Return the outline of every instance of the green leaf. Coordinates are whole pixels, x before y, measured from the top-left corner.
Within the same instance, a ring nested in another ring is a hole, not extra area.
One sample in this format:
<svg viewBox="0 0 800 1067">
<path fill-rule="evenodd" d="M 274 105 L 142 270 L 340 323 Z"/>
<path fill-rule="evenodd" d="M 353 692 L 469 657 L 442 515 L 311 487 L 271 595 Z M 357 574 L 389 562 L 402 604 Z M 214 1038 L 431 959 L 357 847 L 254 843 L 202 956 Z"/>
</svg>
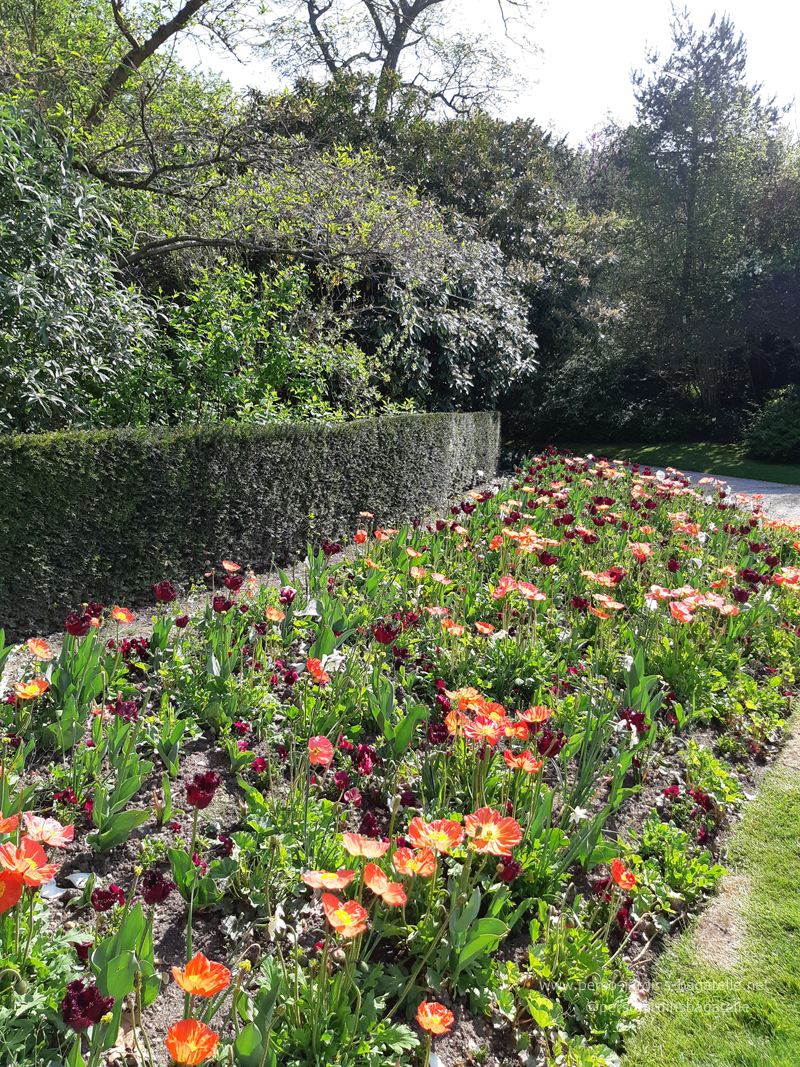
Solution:
<svg viewBox="0 0 800 1067">
<path fill-rule="evenodd" d="M 91 847 L 99 852 L 106 852 L 127 840 L 133 829 L 141 825 L 149 819 L 151 815 L 150 808 L 142 810 L 132 810 L 118 813 L 112 816 L 104 822 L 103 829 L 88 835 L 87 840 Z"/>
</svg>

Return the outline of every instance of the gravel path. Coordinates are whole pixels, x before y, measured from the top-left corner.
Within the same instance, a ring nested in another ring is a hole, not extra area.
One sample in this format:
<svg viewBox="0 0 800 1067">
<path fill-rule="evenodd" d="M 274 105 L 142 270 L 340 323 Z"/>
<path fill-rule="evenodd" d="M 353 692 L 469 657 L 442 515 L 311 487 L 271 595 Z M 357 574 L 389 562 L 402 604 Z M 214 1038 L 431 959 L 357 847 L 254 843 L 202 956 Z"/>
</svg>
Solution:
<svg viewBox="0 0 800 1067">
<path fill-rule="evenodd" d="M 732 491 L 750 496 L 761 496 L 764 514 L 773 519 L 800 522 L 800 486 L 750 479 L 705 474 L 688 471 L 684 473 L 696 483 L 702 478 L 712 477 L 719 481 L 725 481 Z"/>
</svg>

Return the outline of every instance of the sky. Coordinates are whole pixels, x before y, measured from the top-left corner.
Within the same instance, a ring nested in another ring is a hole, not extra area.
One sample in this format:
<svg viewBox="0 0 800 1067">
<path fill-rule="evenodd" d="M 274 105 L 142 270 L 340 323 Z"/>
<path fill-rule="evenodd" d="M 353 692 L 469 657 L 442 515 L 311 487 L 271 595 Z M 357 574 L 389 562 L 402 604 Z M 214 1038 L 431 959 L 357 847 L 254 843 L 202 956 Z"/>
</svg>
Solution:
<svg viewBox="0 0 800 1067">
<path fill-rule="evenodd" d="M 540 52 L 533 59 L 520 55 L 516 62 L 529 86 L 498 109 L 504 118 L 530 117 L 577 146 L 610 115 L 619 122 L 632 121 L 635 115 L 630 73 L 645 66 L 645 49 L 654 47 L 664 55 L 670 51 L 671 0 L 551 0 L 534 14 L 532 38 Z M 697 29 L 705 29 L 712 14 L 729 14 L 737 31 L 743 33 L 748 47 L 748 81 L 763 83 L 765 96 L 775 94 L 780 105 L 800 98 L 800 4 L 795 0 L 729 0 L 724 8 L 708 0 L 689 0 L 687 6 Z M 255 83 L 277 83 L 251 63 L 244 67 L 229 59 L 202 51 L 192 44 L 185 47 L 182 59 L 190 64 L 199 61 L 205 68 L 219 70 L 239 88 Z M 459 7 L 459 21 L 477 28 L 495 18 L 495 0 L 453 0 Z M 800 123 L 797 105 L 786 118 L 797 134 Z"/>
</svg>

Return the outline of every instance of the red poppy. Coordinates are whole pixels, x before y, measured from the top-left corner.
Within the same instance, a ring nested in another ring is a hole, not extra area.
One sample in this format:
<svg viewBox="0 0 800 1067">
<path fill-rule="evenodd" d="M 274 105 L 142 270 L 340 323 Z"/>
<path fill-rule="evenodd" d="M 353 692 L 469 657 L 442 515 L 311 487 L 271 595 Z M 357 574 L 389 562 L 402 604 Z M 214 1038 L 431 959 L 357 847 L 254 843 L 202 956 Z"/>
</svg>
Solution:
<svg viewBox="0 0 800 1067">
<path fill-rule="evenodd" d="M 536 725 L 546 721 L 552 714 L 552 710 L 545 706 L 533 706 L 527 710 L 517 712 L 518 718 L 527 724 Z"/>
<path fill-rule="evenodd" d="M 17 904 L 22 894 L 23 880 L 22 876 L 18 871 L 0 870 L 0 915 Z"/>
<path fill-rule="evenodd" d="M 629 544 L 630 550 L 636 559 L 641 563 L 651 556 L 652 551 L 652 547 L 649 543 L 641 542 L 633 542 Z"/>
<path fill-rule="evenodd" d="M 320 736 L 316 736 L 309 739 L 308 746 L 309 756 L 309 760 L 312 765 L 320 765 L 326 767 L 331 763 L 334 755 L 334 749 L 332 744 L 326 737 Z"/>
<path fill-rule="evenodd" d="M 222 565 L 223 569 L 228 573 L 235 573 L 241 570 L 241 567 L 237 564 L 231 561 L 223 560 Z"/>
<path fill-rule="evenodd" d="M 623 861 L 619 858 L 615 858 L 612 862 L 611 867 L 612 876 L 617 885 L 624 889 L 628 890 L 632 888 L 636 885 L 636 879 L 632 872 L 625 868 Z"/>
<path fill-rule="evenodd" d="M 503 733 L 503 729 L 495 720 L 479 714 L 473 721 L 466 719 L 463 725 L 463 734 L 471 740 L 484 742 L 491 746 L 495 745 Z"/>
<path fill-rule="evenodd" d="M 503 754 L 506 764 L 511 768 L 529 773 L 537 773 L 543 767 L 543 762 L 535 759 L 530 751 L 526 751 L 516 755 L 507 750 Z"/>
<path fill-rule="evenodd" d="M 421 1028 L 432 1035 L 441 1035 L 449 1033 L 454 1021 L 454 1014 L 443 1005 L 436 1003 L 430 1003 L 423 1001 L 418 1008 L 416 1018 Z"/>
<path fill-rule="evenodd" d="M 123 625 L 127 625 L 133 622 L 134 617 L 131 611 L 128 609 L 115 605 L 111 612 L 111 617 L 117 622 Z"/>
<path fill-rule="evenodd" d="M 367 533 L 365 530 L 359 529 L 354 536 L 354 541 L 358 544 L 362 544 L 366 542 L 367 538 Z"/>
<path fill-rule="evenodd" d="M 673 602 L 670 603 L 670 610 L 673 618 L 682 623 L 687 624 L 694 622 L 694 616 L 686 605 L 681 602 Z"/>
<path fill-rule="evenodd" d="M 370 863 L 364 868 L 364 882 L 371 891 L 382 898 L 385 903 L 395 906 L 401 906 L 405 904 L 408 898 L 402 884 L 390 882 L 385 873 L 374 864 Z"/>
<path fill-rule="evenodd" d="M 473 839 L 475 851 L 501 856 L 510 856 L 512 848 L 522 840 L 522 831 L 520 825 L 511 817 L 502 818 L 497 810 L 482 806 L 476 813 L 465 816 L 464 824 L 465 831 Z"/>
<path fill-rule="evenodd" d="M 5 817 L 0 816 L 0 833 L 7 834 L 14 832 L 17 828 L 19 824 L 18 816 L 16 814 L 3 818 Z"/>
</svg>

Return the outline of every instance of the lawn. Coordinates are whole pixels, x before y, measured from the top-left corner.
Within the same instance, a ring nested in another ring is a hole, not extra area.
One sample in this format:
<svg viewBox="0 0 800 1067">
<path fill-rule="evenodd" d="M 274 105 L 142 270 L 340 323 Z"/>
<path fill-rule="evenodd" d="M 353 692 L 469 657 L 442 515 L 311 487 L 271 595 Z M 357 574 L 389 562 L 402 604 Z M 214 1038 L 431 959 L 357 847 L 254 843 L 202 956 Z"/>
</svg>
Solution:
<svg viewBox="0 0 800 1067">
<path fill-rule="evenodd" d="M 591 454 L 612 459 L 629 459 L 653 466 L 664 467 L 671 466 L 684 471 L 691 471 L 776 482 L 795 486 L 800 485 L 800 464 L 776 464 L 754 460 L 748 456 L 743 444 L 695 443 L 665 443 L 653 445 L 632 443 L 615 444 L 593 443 L 574 443 L 559 445 L 581 455 Z"/>
</svg>

